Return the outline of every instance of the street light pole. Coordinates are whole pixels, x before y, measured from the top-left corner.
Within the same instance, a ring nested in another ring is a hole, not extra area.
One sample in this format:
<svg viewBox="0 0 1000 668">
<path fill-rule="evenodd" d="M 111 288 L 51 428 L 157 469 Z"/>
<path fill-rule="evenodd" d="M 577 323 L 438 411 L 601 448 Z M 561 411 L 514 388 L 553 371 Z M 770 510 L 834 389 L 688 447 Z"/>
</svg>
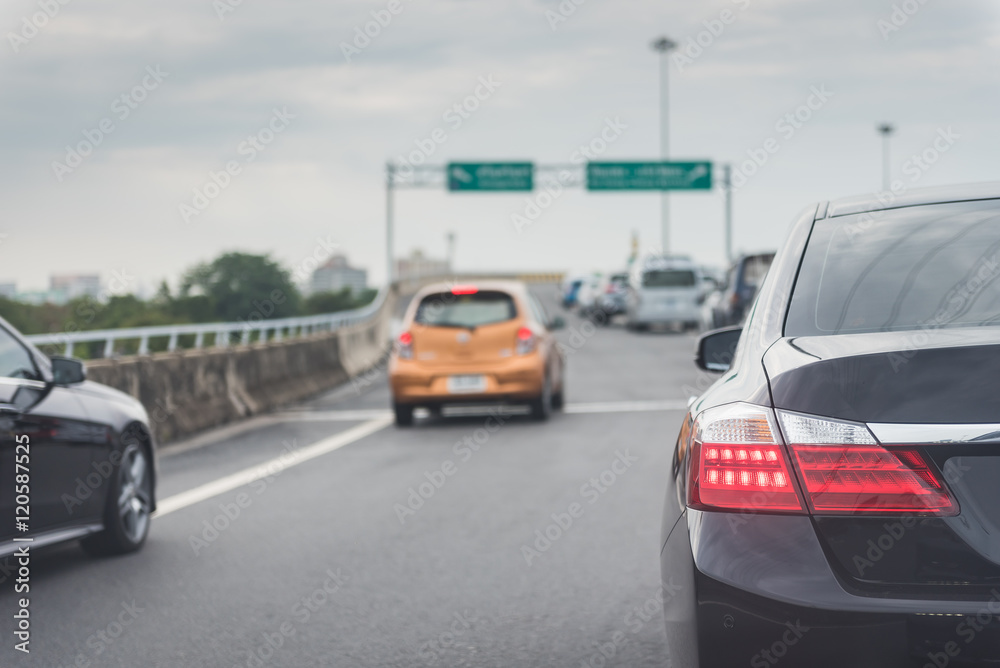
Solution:
<svg viewBox="0 0 1000 668">
<path fill-rule="evenodd" d="M 669 132 L 668 83 L 669 66 L 668 53 L 677 47 L 676 43 L 664 36 L 656 39 L 652 44 L 652 49 L 660 54 L 659 63 L 660 87 L 660 105 L 661 127 L 660 132 L 661 154 L 661 160 L 666 162 L 669 158 Z M 661 194 L 661 236 L 663 253 L 668 255 L 670 242 L 670 218 L 669 191 L 664 190 Z"/>
<path fill-rule="evenodd" d="M 894 126 L 888 123 L 882 123 L 877 128 L 883 139 L 883 191 L 888 192 L 891 187 L 890 145 L 890 137 L 895 131 Z"/>
<path fill-rule="evenodd" d="M 391 286 L 394 280 L 394 263 L 393 259 L 394 251 L 394 221 L 393 198 L 395 175 L 395 166 L 392 162 L 388 162 L 386 169 L 386 259 L 387 285 Z"/>
</svg>

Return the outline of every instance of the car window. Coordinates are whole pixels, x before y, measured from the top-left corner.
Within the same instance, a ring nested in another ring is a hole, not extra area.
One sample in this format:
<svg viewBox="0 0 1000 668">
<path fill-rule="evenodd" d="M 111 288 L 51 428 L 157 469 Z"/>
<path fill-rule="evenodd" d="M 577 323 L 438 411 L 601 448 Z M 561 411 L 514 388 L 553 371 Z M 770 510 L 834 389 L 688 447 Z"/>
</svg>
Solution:
<svg viewBox="0 0 1000 668">
<path fill-rule="evenodd" d="M 992 201 L 914 207 L 817 221 L 807 246 L 792 297 L 786 322 L 786 335 L 797 336 L 992 325 L 1000 325 L 1000 202 Z"/>
<path fill-rule="evenodd" d="M 643 273 L 642 280 L 642 286 L 650 288 L 661 287 L 693 287 L 696 283 L 695 273 L 690 270 L 648 270 Z"/>
<path fill-rule="evenodd" d="M 30 355 L 23 345 L 8 332 L 0 327 L 0 377 L 34 379 L 38 378 L 36 368 Z"/>
<path fill-rule="evenodd" d="M 516 317 L 517 310 L 511 295 L 497 291 L 484 291 L 471 294 L 457 295 L 450 293 L 438 293 L 425 296 L 418 307 L 415 318 L 415 323 L 432 326 L 465 327 L 470 328 L 507 321 Z"/>
</svg>

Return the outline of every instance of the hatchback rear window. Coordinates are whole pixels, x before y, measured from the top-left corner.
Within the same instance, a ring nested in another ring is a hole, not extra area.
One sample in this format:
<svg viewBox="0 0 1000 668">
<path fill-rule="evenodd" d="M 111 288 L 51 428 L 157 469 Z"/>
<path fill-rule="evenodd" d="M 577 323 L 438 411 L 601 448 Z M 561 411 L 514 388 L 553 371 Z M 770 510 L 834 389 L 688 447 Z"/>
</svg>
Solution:
<svg viewBox="0 0 1000 668">
<path fill-rule="evenodd" d="M 643 273 L 642 280 L 642 286 L 650 288 L 667 287 L 693 287 L 696 283 L 695 272 L 688 270 L 650 270 Z"/>
<path fill-rule="evenodd" d="M 517 316 L 517 310 L 511 295 L 497 291 L 483 291 L 472 294 L 457 295 L 450 293 L 438 293 L 425 296 L 419 304 L 415 318 L 416 323 L 431 326 L 471 328 L 511 320 Z"/>
<path fill-rule="evenodd" d="M 791 301 L 785 327 L 786 336 L 800 336 L 995 325 L 1000 325 L 1000 201 L 921 206 L 817 221 L 807 246 Z"/>
</svg>

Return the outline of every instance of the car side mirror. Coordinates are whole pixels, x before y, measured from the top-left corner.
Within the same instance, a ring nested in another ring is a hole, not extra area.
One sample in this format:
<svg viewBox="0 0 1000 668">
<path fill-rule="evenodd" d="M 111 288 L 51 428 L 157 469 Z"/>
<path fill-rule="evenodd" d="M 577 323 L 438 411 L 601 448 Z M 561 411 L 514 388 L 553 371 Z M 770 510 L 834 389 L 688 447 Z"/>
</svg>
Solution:
<svg viewBox="0 0 1000 668">
<path fill-rule="evenodd" d="M 552 331 L 563 329 L 565 328 L 566 324 L 565 320 L 560 316 L 556 316 L 549 322 L 548 329 Z"/>
<path fill-rule="evenodd" d="M 736 326 L 710 331 L 700 337 L 697 344 L 695 363 L 700 369 L 712 372 L 726 372 L 732 364 L 742 331 L 742 327 Z"/>
<path fill-rule="evenodd" d="M 54 384 L 63 386 L 81 383 L 86 380 L 86 369 L 83 362 L 80 359 L 56 356 L 51 357 L 53 382 Z"/>
</svg>

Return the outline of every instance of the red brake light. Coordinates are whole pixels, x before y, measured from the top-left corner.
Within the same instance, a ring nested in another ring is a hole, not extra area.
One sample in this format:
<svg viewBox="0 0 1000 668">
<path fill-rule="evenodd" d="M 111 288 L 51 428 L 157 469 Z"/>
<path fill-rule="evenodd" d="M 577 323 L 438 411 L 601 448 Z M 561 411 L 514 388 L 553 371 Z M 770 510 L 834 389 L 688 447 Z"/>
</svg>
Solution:
<svg viewBox="0 0 1000 668">
<path fill-rule="evenodd" d="M 401 333 L 398 339 L 397 352 L 398 356 L 402 359 L 413 359 L 413 336 L 411 332 L 407 331 Z"/>
<path fill-rule="evenodd" d="M 516 350 L 518 355 L 524 355 L 532 353 L 536 348 L 537 344 L 537 340 L 533 331 L 529 327 L 521 326 L 517 332 Z"/>
<path fill-rule="evenodd" d="M 921 453 L 915 450 L 891 451 L 879 445 L 862 446 L 854 445 L 793 445 L 792 449 L 801 473 L 811 511 L 818 514 L 896 513 L 905 512 L 946 516 L 957 514 L 957 507 L 943 483 Z"/>
<path fill-rule="evenodd" d="M 534 335 L 533 331 L 526 327 L 521 327 L 518 331 L 517 336 L 519 340 L 524 341 L 530 340 Z"/>
<path fill-rule="evenodd" d="M 879 444 L 864 425 L 779 411 L 779 416 L 802 482 L 810 511 L 816 514 L 863 514 L 912 513 L 924 515 L 950 516 L 958 514 L 958 507 L 937 471 L 918 449 L 889 449 Z"/>
<path fill-rule="evenodd" d="M 735 404 L 708 410 L 697 419 L 693 431 L 692 459 L 688 489 L 688 502 L 691 507 L 706 510 L 735 510 L 739 511 L 805 513 L 783 446 L 777 438 L 770 410 L 746 404 Z"/>
<path fill-rule="evenodd" d="M 469 295 L 478 293 L 478 287 L 471 285 L 457 285 L 452 287 L 451 291 L 453 295 Z"/>
</svg>

